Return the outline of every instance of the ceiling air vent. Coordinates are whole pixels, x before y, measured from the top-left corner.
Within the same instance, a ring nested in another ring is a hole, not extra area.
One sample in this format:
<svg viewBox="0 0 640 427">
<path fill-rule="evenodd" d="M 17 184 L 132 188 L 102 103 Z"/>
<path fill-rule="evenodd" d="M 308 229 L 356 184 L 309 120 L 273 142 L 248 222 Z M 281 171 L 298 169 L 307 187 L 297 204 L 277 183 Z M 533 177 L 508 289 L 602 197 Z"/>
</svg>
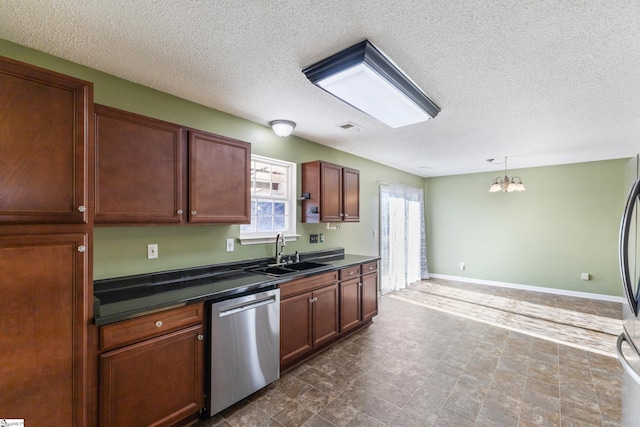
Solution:
<svg viewBox="0 0 640 427">
<path fill-rule="evenodd" d="M 351 132 L 358 132 L 360 131 L 364 128 L 352 122 L 345 122 L 345 123 L 338 125 L 338 126 L 344 130 Z"/>
</svg>

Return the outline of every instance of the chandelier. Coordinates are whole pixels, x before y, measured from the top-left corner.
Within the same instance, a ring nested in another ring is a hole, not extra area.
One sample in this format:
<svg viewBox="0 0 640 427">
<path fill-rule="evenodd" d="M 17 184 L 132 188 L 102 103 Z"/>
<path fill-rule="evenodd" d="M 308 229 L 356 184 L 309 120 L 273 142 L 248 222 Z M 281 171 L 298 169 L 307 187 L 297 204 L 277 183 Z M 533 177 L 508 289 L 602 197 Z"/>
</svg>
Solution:
<svg viewBox="0 0 640 427">
<path fill-rule="evenodd" d="M 490 187 L 489 192 L 504 192 L 525 191 L 525 188 L 520 177 L 516 176 L 510 177 L 507 174 L 507 158 L 505 155 L 504 162 L 495 162 L 495 159 L 487 159 L 487 162 L 494 164 L 500 164 L 504 163 L 505 169 L 504 177 L 496 177 Z"/>
</svg>

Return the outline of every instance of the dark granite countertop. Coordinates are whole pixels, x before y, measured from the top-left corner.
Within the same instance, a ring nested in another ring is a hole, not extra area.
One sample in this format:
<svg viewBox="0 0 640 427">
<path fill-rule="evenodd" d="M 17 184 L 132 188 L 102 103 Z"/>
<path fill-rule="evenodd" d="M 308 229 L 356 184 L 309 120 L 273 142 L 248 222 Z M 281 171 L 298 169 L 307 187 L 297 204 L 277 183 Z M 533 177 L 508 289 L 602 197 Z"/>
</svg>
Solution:
<svg viewBox="0 0 640 427">
<path fill-rule="evenodd" d="M 326 268 L 277 277 L 252 272 L 246 270 L 269 263 L 269 259 L 252 260 L 155 273 L 98 280 L 94 282 L 94 317 L 96 325 L 103 325 L 139 316 L 163 309 L 209 300 L 221 300 L 245 293 L 274 288 L 282 283 L 302 277 L 360 264 L 379 260 L 379 256 L 366 256 L 345 254 L 343 249 L 328 250 L 301 254 L 301 260 L 326 264 Z"/>
</svg>

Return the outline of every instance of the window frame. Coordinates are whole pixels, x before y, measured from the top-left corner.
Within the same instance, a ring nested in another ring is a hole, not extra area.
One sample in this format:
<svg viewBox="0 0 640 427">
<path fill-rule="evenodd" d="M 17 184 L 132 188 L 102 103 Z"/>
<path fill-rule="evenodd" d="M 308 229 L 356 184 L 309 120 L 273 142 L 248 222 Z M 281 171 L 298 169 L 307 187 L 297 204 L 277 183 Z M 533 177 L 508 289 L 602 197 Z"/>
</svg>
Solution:
<svg viewBox="0 0 640 427">
<path fill-rule="evenodd" d="M 251 157 L 251 170 L 254 162 L 265 163 L 274 166 L 288 169 L 287 186 L 290 192 L 286 197 L 262 197 L 254 196 L 253 190 L 251 193 L 251 202 L 257 201 L 257 199 L 285 200 L 289 203 L 288 228 L 283 232 L 285 241 L 295 241 L 299 236 L 297 232 L 297 164 L 293 162 L 252 154 Z M 243 232 L 241 225 L 239 239 L 241 245 L 273 243 L 278 232 L 274 231 L 264 232 Z M 251 177 L 251 189 L 254 190 L 254 177 Z"/>
</svg>

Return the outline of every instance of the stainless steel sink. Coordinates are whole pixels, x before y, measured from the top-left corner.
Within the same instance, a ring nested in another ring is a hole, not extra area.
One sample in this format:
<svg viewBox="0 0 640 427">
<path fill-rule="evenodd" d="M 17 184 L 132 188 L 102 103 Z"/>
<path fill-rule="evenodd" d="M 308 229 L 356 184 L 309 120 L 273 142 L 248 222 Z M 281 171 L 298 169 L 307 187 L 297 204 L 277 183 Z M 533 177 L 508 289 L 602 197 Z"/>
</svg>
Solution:
<svg viewBox="0 0 640 427">
<path fill-rule="evenodd" d="M 277 276 L 290 275 L 308 271 L 327 269 L 334 267 L 327 264 L 308 261 L 302 261 L 296 263 L 284 264 L 262 267 L 252 269 L 249 271 L 260 273 Z"/>
</svg>

